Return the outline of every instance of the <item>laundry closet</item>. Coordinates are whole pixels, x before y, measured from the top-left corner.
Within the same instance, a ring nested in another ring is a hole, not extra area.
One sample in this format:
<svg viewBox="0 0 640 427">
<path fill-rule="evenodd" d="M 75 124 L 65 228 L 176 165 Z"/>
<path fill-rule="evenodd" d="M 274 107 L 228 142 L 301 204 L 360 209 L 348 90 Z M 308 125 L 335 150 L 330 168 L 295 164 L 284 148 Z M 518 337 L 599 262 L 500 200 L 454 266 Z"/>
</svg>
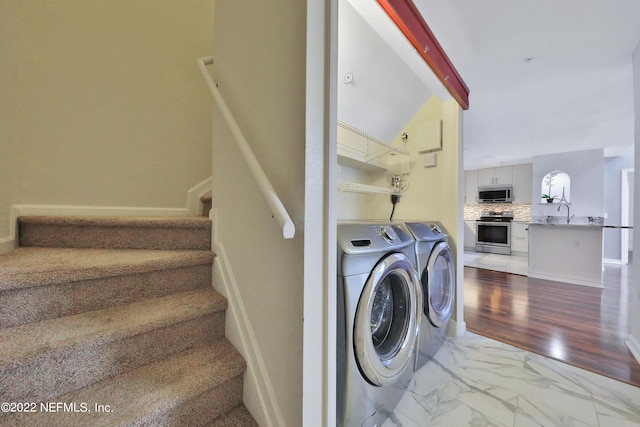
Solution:
<svg viewBox="0 0 640 427">
<path fill-rule="evenodd" d="M 398 195 L 393 218 L 398 219 L 438 221 L 447 229 L 453 246 L 463 235 L 462 221 L 463 195 L 460 191 L 464 182 L 461 160 L 461 107 L 385 14 L 380 5 L 362 0 L 339 1 L 337 141 L 338 145 L 337 184 L 337 219 L 342 220 L 376 219 L 389 220 L 393 207 L 390 196 Z"/>
<path fill-rule="evenodd" d="M 338 170 L 337 174 L 338 188 L 338 219 L 343 220 L 376 219 L 381 220 L 390 219 L 393 210 L 393 219 L 413 220 L 418 219 L 441 222 L 451 233 L 456 231 L 461 200 L 458 188 L 460 183 L 458 115 L 455 101 L 443 102 L 433 95 L 400 129 L 399 133 L 389 142 L 383 141 L 363 130 L 342 122 L 338 124 Z M 391 199 L 393 195 L 397 196 L 397 201 L 394 209 Z"/>
<path fill-rule="evenodd" d="M 461 147 L 461 107 L 391 21 L 382 4 L 363 0 L 339 1 L 337 145 L 337 254 L 336 425 L 340 427 L 381 425 L 394 410 L 416 371 L 429 362 L 442 345 L 447 335 L 460 335 L 463 331 L 461 289 L 455 285 L 463 267 L 456 260 L 462 251 L 463 211 L 464 198 Z"/>
</svg>

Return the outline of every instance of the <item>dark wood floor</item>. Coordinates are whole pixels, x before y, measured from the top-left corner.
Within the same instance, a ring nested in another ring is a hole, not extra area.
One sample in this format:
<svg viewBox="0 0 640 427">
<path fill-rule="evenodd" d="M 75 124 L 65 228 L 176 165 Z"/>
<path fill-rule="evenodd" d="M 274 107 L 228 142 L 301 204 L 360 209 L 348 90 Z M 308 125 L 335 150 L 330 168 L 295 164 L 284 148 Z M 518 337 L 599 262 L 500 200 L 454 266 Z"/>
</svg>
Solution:
<svg viewBox="0 0 640 427">
<path fill-rule="evenodd" d="M 640 387 L 640 365 L 633 357 L 625 344 L 630 329 L 630 295 L 626 267 L 606 266 L 604 289 L 600 289 L 530 278 L 522 276 L 470 267 L 465 267 L 464 287 L 465 321 L 469 331 L 603 375 Z"/>
</svg>

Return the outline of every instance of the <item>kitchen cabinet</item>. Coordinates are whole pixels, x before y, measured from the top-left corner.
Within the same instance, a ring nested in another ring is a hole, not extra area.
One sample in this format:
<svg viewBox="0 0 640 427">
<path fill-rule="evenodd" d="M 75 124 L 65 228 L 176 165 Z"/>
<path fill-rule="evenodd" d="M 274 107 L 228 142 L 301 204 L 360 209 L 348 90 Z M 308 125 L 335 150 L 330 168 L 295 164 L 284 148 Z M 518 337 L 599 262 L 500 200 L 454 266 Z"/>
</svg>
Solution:
<svg viewBox="0 0 640 427">
<path fill-rule="evenodd" d="M 465 225 L 464 232 L 464 249 L 475 250 L 476 238 L 476 234 L 475 221 L 467 220 L 464 221 Z"/>
<path fill-rule="evenodd" d="M 473 204 L 477 203 L 478 189 L 478 170 L 465 171 L 465 203 L 469 204 Z"/>
<path fill-rule="evenodd" d="M 478 186 L 505 185 L 509 185 L 513 183 L 513 166 L 504 166 L 506 167 L 501 167 L 482 169 L 478 170 Z"/>
<path fill-rule="evenodd" d="M 532 164 L 513 165 L 513 203 L 529 204 L 532 203 Z"/>
<path fill-rule="evenodd" d="M 517 252 L 528 253 L 528 223 L 522 222 L 511 222 L 511 249 L 512 253 Z"/>
<path fill-rule="evenodd" d="M 513 185 L 513 202 L 520 204 L 528 204 L 532 203 L 532 166 L 530 163 L 510 166 L 473 170 L 465 171 L 465 204 L 473 204 L 477 203 L 478 187 L 502 185 Z"/>
</svg>

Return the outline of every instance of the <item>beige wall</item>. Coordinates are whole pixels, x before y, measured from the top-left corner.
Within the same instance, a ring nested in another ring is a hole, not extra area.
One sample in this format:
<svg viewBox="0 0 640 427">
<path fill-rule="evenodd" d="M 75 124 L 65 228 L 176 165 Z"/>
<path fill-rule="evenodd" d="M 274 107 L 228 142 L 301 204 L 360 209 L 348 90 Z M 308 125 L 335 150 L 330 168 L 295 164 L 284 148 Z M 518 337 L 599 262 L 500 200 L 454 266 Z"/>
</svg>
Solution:
<svg viewBox="0 0 640 427">
<path fill-rule="evenodd" d="M 20 143 L 20 126 L 19 119 L 22 114 L 22 104 L 20 96 L 20 79 L 22 68 L 18 57 L 13 60 L 6 60 L 16 55 L 11 53 L 18 51 L 20 41 L 18 37 L 21 21 L 14 16 L 14 8 L 23 2 L 17 0 L 12 2 L 8 1 L 0 1 L 0 58 L 4 58 L 0 67 L 0 86 L 2 93 L 0 97 L 0 239 L 9 235 L 9 214 L 12 200 L 17 199 Z M 15 35 L 10 37 L 5 35 Z"/>
<path fill-rule="evenodd" d="M 246 0 L 216 2 L 214 64 L 210 69 L 225 100 L 297 227 L 296 237 L 292 240 L 285 240 L 256 186 L 219 111 L 214 108 L 213 189 L 217 231 L 214 242 L 223 246 L 229 266 L 247 310 L 247 315 L 274 391 L 272 396 L 281 410 L 285 426 L 298 426 L 302 424 L 303 282 L 304 241 L 302 237 L 305 193 L 305 60 L 306 3 L 296 0 L 282 0 L 275 2 L 258 2 Z M 245 389 L 245 402 L 251 411 L 254 402 Z"/>
<path fill-rule="evenodd" d="M 410 152 L 411 166 L 411 173 L 405 178 L 409 185 L 396 207 L 394 219 L 416 220 L 417 219 L 439 221 L 454 234 L 456 217 L 457 177 L 458 135 L 451 135 L 451 129 L 452 124 L 444 119 L 443 102 L 433 95 L 418 112 L 407 123 L 402 130 L 393 140 L 393 145 Z M 416 151 L 417 129 L 421 123 L 443 118 L 443 150 L 436 151 L 437 159 L 437 167 L 423 168 L 423 156 Z M 374 196 L 368 198 L 368 210 L 378 218 L 388 218 L 390 214 L 392 205 L 389 201 L 389 196 Z M 377 174 L 372 184 L 389 188 L 390 176 L 398 173 L 398 168 L 393 168 L 388 172 Z M 402 133 L 407 133 L 408 140 L 405 144 L 401 140 Z"/>
<path fill-rule="evenodd" d="M 188 0 L 184 1 L 126 0 L 1 0 L 0 5 L 0 88 L 0 237 L 8 235 L 10 204 L 42 204 L 151 207 L 186 207 L 186 190 L 211 175 L 211 100 L 195 63 L 195 58 L 212 54 L 214 0 Z"/>
</svg>

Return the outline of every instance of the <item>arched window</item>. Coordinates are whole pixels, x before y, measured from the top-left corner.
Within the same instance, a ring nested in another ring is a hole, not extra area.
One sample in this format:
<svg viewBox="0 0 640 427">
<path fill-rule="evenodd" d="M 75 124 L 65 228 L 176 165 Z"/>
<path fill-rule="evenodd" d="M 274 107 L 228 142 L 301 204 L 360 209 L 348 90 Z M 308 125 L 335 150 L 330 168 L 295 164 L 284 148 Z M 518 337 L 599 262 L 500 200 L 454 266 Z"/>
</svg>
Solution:
<svg viewBox="0 0 640 427">
<path fill-rule="evenodd" d="M 570 178 L 568 174 L 559 170 L 555 170 L 546 174 L 542 180 L 541 187 L 541 203 L 560 203 L 561 201 L 570 202 Z"/>
</svg>

